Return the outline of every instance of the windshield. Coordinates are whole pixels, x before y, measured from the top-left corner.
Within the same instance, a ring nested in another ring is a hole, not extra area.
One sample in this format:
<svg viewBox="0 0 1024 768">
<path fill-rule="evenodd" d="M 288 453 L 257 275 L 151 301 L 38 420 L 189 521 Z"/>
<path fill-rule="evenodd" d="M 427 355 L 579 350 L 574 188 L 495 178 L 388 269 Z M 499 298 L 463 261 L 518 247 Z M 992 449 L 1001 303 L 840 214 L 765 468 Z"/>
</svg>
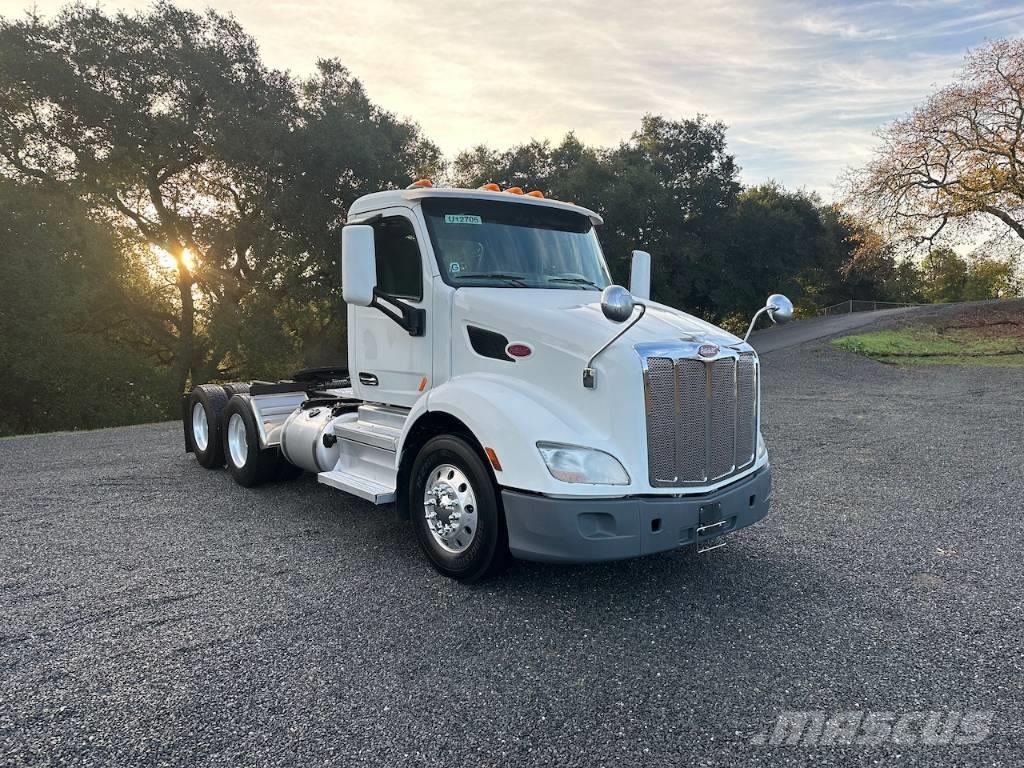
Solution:
<svg viewBox="0 0 1024 768">
<path fill-rule="evenodd" d="M 444 198 L 424 199 L 422 205 L 434 249 L 445 281 L 454 286 L 475 286 L 589 290 L 601 290 L 611 283 L 592 221 L 586 215 L 545 206 L 506 202 Z"/>
</svg>

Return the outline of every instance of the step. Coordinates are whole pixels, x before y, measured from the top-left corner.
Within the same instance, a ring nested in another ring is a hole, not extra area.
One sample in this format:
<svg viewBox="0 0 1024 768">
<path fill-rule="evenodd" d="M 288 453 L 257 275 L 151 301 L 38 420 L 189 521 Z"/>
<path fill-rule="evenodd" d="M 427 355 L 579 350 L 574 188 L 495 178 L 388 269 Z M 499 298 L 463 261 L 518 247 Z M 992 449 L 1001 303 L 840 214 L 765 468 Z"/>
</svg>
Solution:
<svg viewBox="0 0 1024 768">
<path fill-rule="evenodd" d="M 361 422 L 389 427 L 400 430 L 403 428 L 410 411 L 407 409 L 377 404 L 364 404 L 358 408 L 358 417 Z"/>
<path fill-rule="evenodd" d="M 394 487 L 389 487 L 376 481 L 338 470 L 319 473 L 317 477 L 318 482 L 346 492 L 379 505 L 394 502 L 396 497 L 396 491 Z"/>
<path fill-rule="evenodd" d="M 400 428 L 374 423 L 369 423 L 359 420 L 336 423 L 333 427 L 333 434 L 339 438 L 395 452 L 401 433 Z"/>
</svg>

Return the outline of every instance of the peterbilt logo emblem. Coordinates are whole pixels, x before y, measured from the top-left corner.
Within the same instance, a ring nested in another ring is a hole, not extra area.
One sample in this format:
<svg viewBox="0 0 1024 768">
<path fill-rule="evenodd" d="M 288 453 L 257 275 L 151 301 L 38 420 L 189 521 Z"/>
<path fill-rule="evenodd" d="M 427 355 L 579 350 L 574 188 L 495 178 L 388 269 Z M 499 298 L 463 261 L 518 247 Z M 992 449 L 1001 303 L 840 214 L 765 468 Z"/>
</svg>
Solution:
<svg viewBox="0 0 1024 768">
<path fill-rule="evenodd" d="M 700 356 L 708 358 L 713 357 L 719 353 L 720 349 L 718 345 L 712 344 L 704 344 L 699 347 L 698 352 Z"/>
</svg>

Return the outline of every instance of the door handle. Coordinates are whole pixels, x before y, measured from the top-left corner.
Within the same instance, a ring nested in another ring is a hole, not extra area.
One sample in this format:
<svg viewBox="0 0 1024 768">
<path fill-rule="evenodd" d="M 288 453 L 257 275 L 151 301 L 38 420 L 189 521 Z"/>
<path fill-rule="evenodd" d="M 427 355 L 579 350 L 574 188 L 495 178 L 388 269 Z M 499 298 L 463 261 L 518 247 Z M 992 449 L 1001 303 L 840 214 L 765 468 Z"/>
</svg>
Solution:
<svg viewBox="0 0 1024 768">
<path fill-rule="evenodd" d="M 359 372 L 359 380 L 361 384 L 368 386 L 376 386 L 379 384 L 378 377 L 374 374 L 371 373 Z"/>
</svg>

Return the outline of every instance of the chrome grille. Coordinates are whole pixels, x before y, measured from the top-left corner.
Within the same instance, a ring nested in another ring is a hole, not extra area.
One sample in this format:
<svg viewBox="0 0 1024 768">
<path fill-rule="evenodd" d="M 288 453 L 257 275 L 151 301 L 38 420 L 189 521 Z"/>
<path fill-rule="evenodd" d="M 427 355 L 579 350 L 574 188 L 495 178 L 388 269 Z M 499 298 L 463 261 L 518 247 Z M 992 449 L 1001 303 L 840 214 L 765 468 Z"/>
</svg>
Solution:
<svg viewBox="0 0 1024 768">
<path fill-rule="evenodd" d="M 753 354 L 741 354 L 738 359 L 736 369 L 737 378 L 736 419 L 736 466 L 742 468 L 753 462 L 756 453 L 758 408 L 757 407 L 757 366 Z"/>
<path fill-rule="evenodd" d="M 706 432 L 707 428 L 706 407 L 706 387 L 703 362 L 698 360 L 680 360 L 674 366 L 677 385 L 680 395 L 677 401 L 677 409 L 669 415 L 674 422 L 673 438 L 675 449 L 675 467 L 658 477 L 668 480 L 680 477 L 704 479 L 707 459 Z M 673 360 L 666 360 L 671 365 Z M 650 421 L 648 429 L 650 435 Z"/>
<path fill-rule="evenodd" d="M 676 407 L 675 380 L 674 366 L 672 360 L 660 358 L 649 360 L 648 377 L 647 407 L 649 431 L 650 472 L 662 476 L 672 476 L 675 472 L 675 424 L 674 415 Z"/>
<path fill-rule="evenodd" d="M 660 351 L 645 357 L 645 395 L 650 483 L 655 486 L 684 486 L 716 482 L 749 467 L 753 463 L 756 453 L 758 406 L 758 365 L 754 353 L 724 350 L 720 357 L 707 361 L 694 357 Z"/>
</svg>

